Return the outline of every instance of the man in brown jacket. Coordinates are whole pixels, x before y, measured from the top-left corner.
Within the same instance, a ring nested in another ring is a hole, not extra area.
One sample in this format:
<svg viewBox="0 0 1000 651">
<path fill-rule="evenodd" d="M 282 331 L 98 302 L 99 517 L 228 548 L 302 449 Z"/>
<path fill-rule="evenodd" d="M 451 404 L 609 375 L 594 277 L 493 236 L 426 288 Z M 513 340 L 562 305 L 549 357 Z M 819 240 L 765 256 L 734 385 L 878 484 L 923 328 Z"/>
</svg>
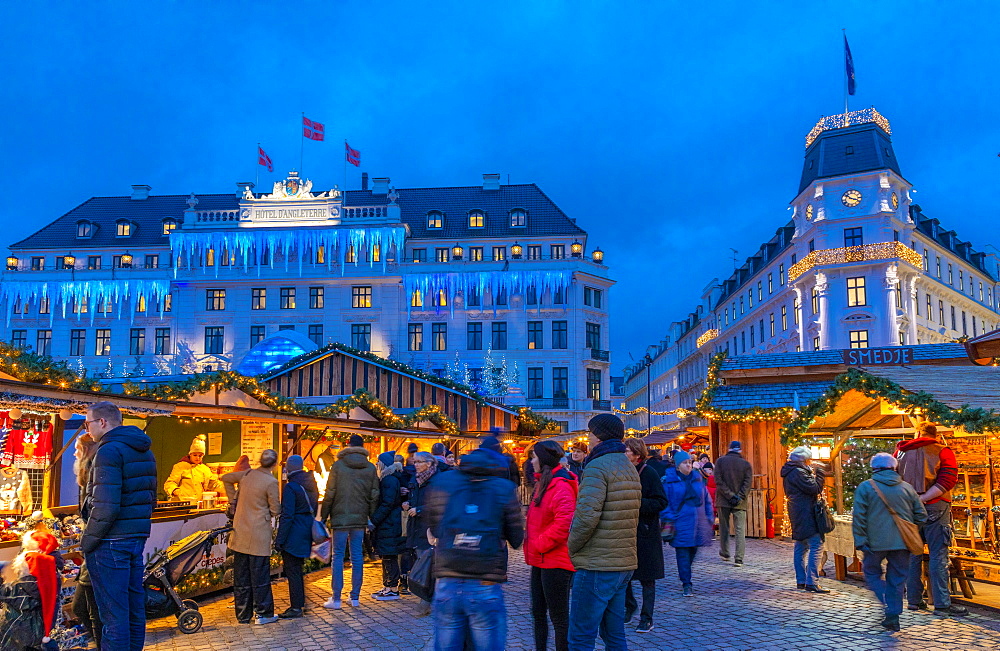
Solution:
<svg viewBox="0 0 1000 651">
<path fill-rule="evenodd" d="M 250 623 L 254 615 L 258 624 L 274 623 L 278 619 L 274 614 L 274 604 L 270 581 L 270 557 L 272 549 L 273 522 L 281 513 L 278 481 L 271 472 L 278 459 L 275 450 L 266 450 L 261 453 L 259 468 L 229 473 L 221 477 L 230 503 L 230 514 L 234 516 L 233 527 L 228 546 L 234 555 L 233 577 L 234 583 L 234 600 L 237 618 L 240 623 Z"/>
<path fill-rule="evenodd" d="M 571 651 L 593 650 L 599 631 L 608 651 L 621 651 L 627 649 L 624 627 L 626 589 L 633 572 L 637 567 L 637 531 L 641 498 L 641 483 L 635 467 L 625 455 L 624 423 L 612 414 L 600 414 L 589 421 L 591 451 L 584 463 L 584 471 L 568 542 L 568 548 L 576 571 L 571 592 L 569 647 Z"/>
</svg>

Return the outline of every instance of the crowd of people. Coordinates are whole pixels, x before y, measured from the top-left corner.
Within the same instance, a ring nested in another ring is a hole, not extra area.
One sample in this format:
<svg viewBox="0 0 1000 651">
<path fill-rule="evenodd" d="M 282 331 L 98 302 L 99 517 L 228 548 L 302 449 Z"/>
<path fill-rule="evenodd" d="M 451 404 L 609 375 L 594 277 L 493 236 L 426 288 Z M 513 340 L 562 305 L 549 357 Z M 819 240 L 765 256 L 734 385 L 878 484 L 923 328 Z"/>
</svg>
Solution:
<svg viewBox="0 0 1000 651">
<path fill-rule="evenodd" d="M 627 649 L 625 629 L 637 616 L 636 633 L 653 631 L 657 581 L 665 578 L 664 542 L 673 547 L 680 598 L 695 596 L 694 564 L 700 548 L 713 546 L 718 526 L 720 559 L 738 569 L 745 562 L 746 511 L 754 472 L 737 440 L 716 461 L 675 448 L 662 455 L 637 438 L 626 438 L 622 420 L 606 413 L 589 421 L 589 445 L 577 441 L 568 451 L 551 439 L 534 444 L 523 467 L 491 436 L 459 459 L 440 442 L 427 453 L 410 444 L 404 456 L 388 450 L 372 461 L 361 437 L 352 436 L 330 465 L 323 501 L 314 478 L 297 454 L 286 459 L 284 486 L 276 479 L 278 453 L 265 449 L 254 468 L 245 456 L 221 480 L 230 500 L 235 615 L 238 622 L 265 624 L 306 614 L 303 565 L 317 539 L 330 538 L 331 594 L 323 607 L 340 610 L 344 606 L 345 568 L 350 563 L 351 584 L 345 599 L 353 609 L 360 606 L 366 558 L 374 553 L 382 560 L 382 589 L 369 596 L 376 601 L 392 601 L 413 593 L 421 599 L 417 616 L 433 615 L 436 650 L 505 649 L 507 620 L 502 584 L 508 581 L 508 548 L 522 548 L 530 573 L 531 609 L 536 649 L 547 650 L 551 629 L 557 651 L 593 649 L 599 636 L 609 651 Z M 149 437 L 136 427 L 124 426 L 116 405 L 104 401 L 87 410 L 86 435 L 77 442 L 76 467 L 84 529 L 81 546 L 85 558 L 73 607 L 100 649 L 142 649 L 145 633 L 143 554 L 156 495 L 156 466 Z M 904 594 L 910 610 L 929 610 L 924 594 L 932 596 L 935 614 L 965 615 L 967 610 L 951 603 L 949 591 L 950 491 L 957 479 L 955 456 L 932 424 L 923 424 L 916 438 L 901 442 L 894 453 L 871 457 L 872 477 L 855 488 L 853 522 L 854 546 L 862 552 L 865 579 L 884 606 L 883 627 L 898 632 Z M 4 569 L 0 589 L 0 640 L 5 648 L 34 648 L 45 644 L 55 616 L 55 566 L 61 562 L 52 535 L 37 531 L 25 536 L 23 553 Z M 804 446 L 793 449 L 780 473 L 787 498 L 797 589 L 822 595 L 831 592 L 819 584 L 824 537 L 830 530 L 824 498 L 827 471 Z M 167 484 L 176 492 L 195 492 L 214 479 L 199 476 L 204 441 L 195 440 L 188 456 L 175 467 Z M 271 588 L 270 557 L 279 551 L 289 586 L 289 606 L 277 615 Z M 8 603 L 15 598 L 34 605 L 36 618 L 14 617 Z M 929 549 L 928 587 L 923 584 L 922 561 L 924 541 Z M 525 513 L 516 488 L 522 482 L 531 489 Z"/>
</svg>

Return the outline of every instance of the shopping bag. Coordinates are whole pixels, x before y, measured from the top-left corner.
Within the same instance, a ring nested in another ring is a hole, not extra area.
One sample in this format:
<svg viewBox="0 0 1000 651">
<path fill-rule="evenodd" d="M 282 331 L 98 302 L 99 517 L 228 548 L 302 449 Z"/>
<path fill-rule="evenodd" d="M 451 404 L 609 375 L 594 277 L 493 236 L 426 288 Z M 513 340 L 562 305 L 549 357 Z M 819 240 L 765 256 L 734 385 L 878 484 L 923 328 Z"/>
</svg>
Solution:
<svg viewBox="0 0 1000 651">
<path fill-rule="evenodd" d="M 412 594 L 425 601 L 430 602 L 433 598 L 435 583 L 433 567 L 434 559 L 434 548 L 430 548 L 418 552 L 417 558 L 408 575 L 408 587 Z"/>
<path fill-rule="evenodd" d="M 312 529 L 312 542 L 315 544 L 330 540 L 330 535 L 324 523 L 320 520 L 313 520 Z"/>
<path fill-rule="evenodd" d="M 329 539 L 328 540 L 312 545 L 311 558 L 314 558 L 325 564 L 330 562 L 331 558 L 331 543 Z"/>
</svg>

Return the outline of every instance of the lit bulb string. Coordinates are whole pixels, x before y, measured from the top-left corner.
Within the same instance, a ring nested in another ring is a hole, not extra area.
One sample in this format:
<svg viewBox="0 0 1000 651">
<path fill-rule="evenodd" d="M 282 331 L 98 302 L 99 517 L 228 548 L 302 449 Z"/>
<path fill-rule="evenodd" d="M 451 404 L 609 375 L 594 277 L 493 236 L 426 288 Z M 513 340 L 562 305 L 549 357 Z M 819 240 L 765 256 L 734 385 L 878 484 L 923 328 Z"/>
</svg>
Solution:
<svg viewBox="0 0 1000 651">
<path fill-rule="evenodd" d="M 670 415 L 677 415 L 683 418 L 687 417 L 689 415 L 695 415 L 696 411 L 688 409 L 681 408 L 665 411 L 650 411 L 645 407 L 641 407 L 631 410 L 623 410 L 613 407 L 612 409 L 613 413 L 629 416 L 635 415 L 641 413 L 648 413 L 651 415 L 663 416 Z"/>
</svg>

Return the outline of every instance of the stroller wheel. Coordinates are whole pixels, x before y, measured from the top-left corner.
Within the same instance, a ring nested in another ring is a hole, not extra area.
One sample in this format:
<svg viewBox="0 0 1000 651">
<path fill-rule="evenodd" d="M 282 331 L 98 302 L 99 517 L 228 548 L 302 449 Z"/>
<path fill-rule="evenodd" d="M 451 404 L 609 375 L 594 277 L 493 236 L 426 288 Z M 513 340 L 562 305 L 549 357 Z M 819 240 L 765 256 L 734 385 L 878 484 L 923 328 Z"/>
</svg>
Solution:
<svg viewBox="0 0 1000 651">
<path fill-rule="evenodd" d="M 201 628 L 203 623 L 203 617 L 201 613 L 196 610 L 189 609 L 181 612 L 178 616 L 178 628 L 182 633 L 191 634 L 198 632 Z"/>
<path fill-rule="evenodd" d="M 182 604 L 185 609 L 191 610 L 195 610 L 195 611 L 199 610 L 199 605 L 195 600 L 185 599 L 187 600 L 182 600 Z"/>
</svg>

